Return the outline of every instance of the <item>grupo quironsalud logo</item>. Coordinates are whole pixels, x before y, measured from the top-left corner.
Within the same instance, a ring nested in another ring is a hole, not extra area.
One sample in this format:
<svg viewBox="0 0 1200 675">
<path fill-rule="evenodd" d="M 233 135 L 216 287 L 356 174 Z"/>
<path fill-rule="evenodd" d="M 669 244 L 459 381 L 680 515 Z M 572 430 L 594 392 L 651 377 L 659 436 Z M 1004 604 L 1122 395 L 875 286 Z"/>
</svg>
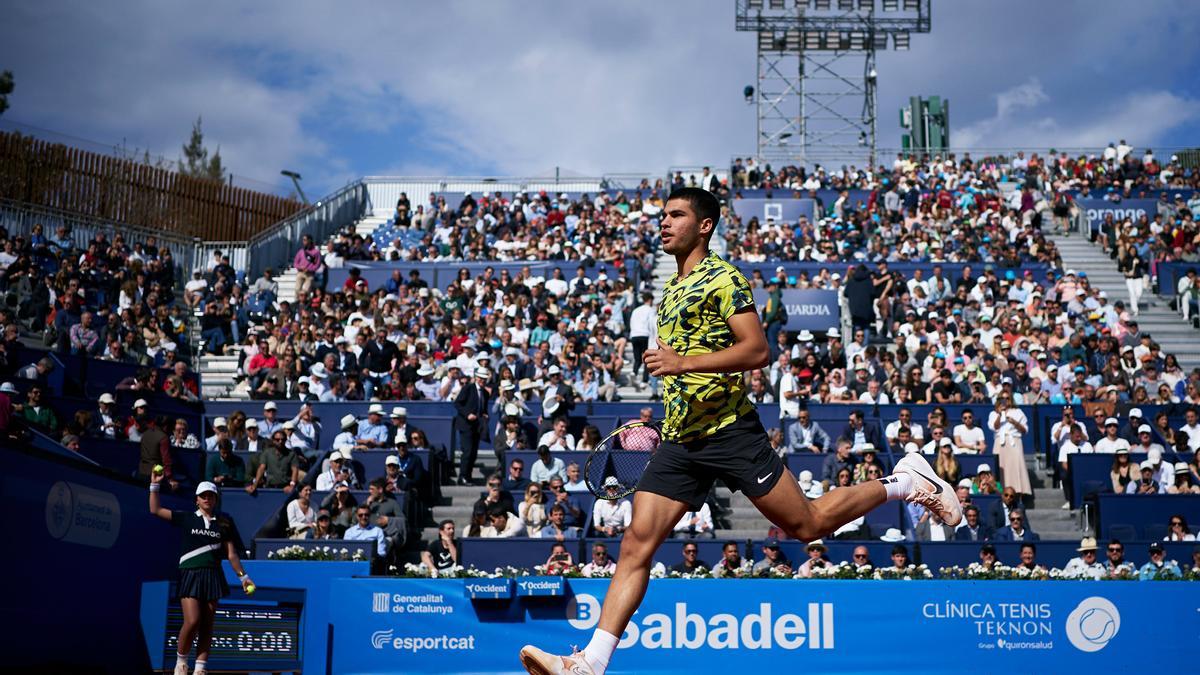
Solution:
<svg viewBox="0 0 1200 675">
<path fill-rule="evenodd" d="M 1120 627 L 1120 614 L 1114 604 L 1105 598 L 1095 596 L 1084 599 L 1066 618 L 1066 635 L 1073 646 L 1084 652 L 1095 652 L 1101 650 L 1118 634 Z"/>
</svg>

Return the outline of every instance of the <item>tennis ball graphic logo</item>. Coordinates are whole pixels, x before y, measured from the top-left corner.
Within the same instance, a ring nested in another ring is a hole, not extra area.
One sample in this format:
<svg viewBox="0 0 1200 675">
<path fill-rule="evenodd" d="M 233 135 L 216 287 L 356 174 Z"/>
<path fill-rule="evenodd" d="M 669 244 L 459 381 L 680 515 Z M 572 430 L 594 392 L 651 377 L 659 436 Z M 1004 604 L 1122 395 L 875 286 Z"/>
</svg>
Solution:
<svg viewBox="0 0 1200 675">
<path fill-rule="evenodd" d="M 1099 597 L 1091 597 L 1085 599 L 1071 612 L 1066 621 L 1066 633 L 1071 644 L 1082 651 L 1093 652 L 1101 650 L 1118 634 L 1120 627 L 1120 614 L 1116 607 L 1109 600 Z"/>
</svg>

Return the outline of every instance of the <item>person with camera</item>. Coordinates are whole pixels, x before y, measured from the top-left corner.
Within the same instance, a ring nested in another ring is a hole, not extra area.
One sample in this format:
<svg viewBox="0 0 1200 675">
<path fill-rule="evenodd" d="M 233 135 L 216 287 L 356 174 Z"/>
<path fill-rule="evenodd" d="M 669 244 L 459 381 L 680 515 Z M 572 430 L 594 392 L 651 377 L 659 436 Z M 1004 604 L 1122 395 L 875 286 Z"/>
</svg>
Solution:
<svg viewBox="0 0 1200 675">
<path fill-rule="evenodd" d="M 801 577 L 808 578 L 812 577 L 814 569 L 821 569 L 832 564 L 827 555 L 827 548 L 821 539 L 810 542 L 806 548 L 806 552 L 809 557 L 805 562 L 798 567 L 797 572 Z"/>
<path fill-rule="evenodd" d="M 331 490 L 340 482 L 345 481 L 348 485 L 356 482 L 352 468 L 346 454 L 335 450 L 328 458 L 329 468 L 318 476 L 316 483 L 316 489 L 323 492 Z"/>
<path fill-rule="evenodd" d="M 550 554 L 545 564 L 546 574 L 551 575 L 560 575 L 568 571 L 574 567 L 573 560 L 564 543 L 557 542 L 552 545 Z"/>
<path fill-rule="evenodd" d="M 292 539 L 302 539 L 307 538 L 308 533 L 316 527 L 317 514 L 311 503 L 311 498 L 313 490 L 311 486 L 306 484 L 299 489 L 296 499 L 289 502 L 286 509 L 288 522 L 288 537 Z"/>
<path fill-rule="evenodd" d="M 184 617 L 177 640 L 175 675 L 187 675 L 189 654 L 194 641 L 197 651 L 194 674 L 206 674 L 215 616 L 219 600 L 229 594 L 220 565 L 221 558 L 226 558 L 241 581 L 243 590 L 252 590 L 253 583 L 244 570 L 235 547 L 231 521 L 217 521 L 218 487 L 209 481 L 201 482 L 196 489 L 196 511 L 172 511 L 161 506 L 159 496 L 164 474 L 158 470 L 151 474 L 149 492 L 149 512 L 168 522 L 181 531 L 181 555 L 179 561 L 180 578 L 177 593 Z"/>
</svg>

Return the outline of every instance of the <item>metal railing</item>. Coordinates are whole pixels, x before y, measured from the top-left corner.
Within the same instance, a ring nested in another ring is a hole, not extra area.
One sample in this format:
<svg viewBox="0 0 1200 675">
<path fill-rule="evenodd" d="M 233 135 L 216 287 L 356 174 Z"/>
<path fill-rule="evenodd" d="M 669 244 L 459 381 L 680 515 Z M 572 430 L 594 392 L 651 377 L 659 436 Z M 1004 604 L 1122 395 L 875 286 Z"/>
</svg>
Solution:
<svg viewBox="0 0 1200 675">
<path fill-rule="evenodd" d="M 247 280 L 257 279 L 270 266 L 278 272 L 290 267 L 292 260 L 303 235 L 310 235 L 317 243 L 322 243 L 342 228 L 353 224 L 368 213 L 372 202 L 365 181 L 354 181 L 327 197 L 260 233 L 244 244 L 246 251 L 246 266 L 237 269 L 247 269 Z"/>
<path fill-rule="evenodd" d="M 608 189 L 635 189 L 642 179 L 654 180 L 655 172 L 640 173 L 617 173 L 594 177 L 559 176 L 555 177 L 429 177 L 425 176 L 409 177 L 370 176 L 363 179 L 369 193 L 374 215 L 380 217 L 391 217 L 402 192 L 406 195 L 413 208 L 426 204 L 430 193 L 441 192 L 500 193 L 509 194 L 523 191 L 532 192 L 545 191 L 549 193 L 570 192 L 583 192 L 594 193 Z"/>
</svg>

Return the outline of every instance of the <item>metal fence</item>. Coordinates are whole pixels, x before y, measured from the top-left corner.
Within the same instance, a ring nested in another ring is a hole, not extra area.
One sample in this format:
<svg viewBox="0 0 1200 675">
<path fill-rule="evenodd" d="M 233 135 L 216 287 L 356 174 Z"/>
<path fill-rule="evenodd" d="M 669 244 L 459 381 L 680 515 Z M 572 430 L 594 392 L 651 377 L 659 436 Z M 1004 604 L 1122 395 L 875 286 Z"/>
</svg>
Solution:
<svg viewBox="0 0 1200 675">
<path fill-rule="evenodd" d="M 583 192 L 594 193 L 609 189 L 633 189 L 644 179 L 654 180 L 656 174 L 648 172 L 643 174 L 630 173 L 608 174 L 598 177 L 416 177 L 394 177 L 370 176 L 363 179 L 369 193 L 374 215 L 380 217 L 388 217 L 394 214 L 396 204 L 402 193 L 406 195 L 413 207 L 425 204 L 430 193 L 438 192 L 505 193 L 546 191 L 550 193 L 567 192 Z"/>
<path fill-rule="evenodd" d="M 289 267 L 303 235 L 308 234 L 318 243 L 323 242 L 342 228 L 353 224 L 370 212 L 372 200 L 366 183 L 356 180 L 329 196 L 266 230 L 245 243 L 247 266 L 238 268 L 247 270 L 247 279 L 257 279 L 268 266 L 279 272 Z"/>
</svg>

